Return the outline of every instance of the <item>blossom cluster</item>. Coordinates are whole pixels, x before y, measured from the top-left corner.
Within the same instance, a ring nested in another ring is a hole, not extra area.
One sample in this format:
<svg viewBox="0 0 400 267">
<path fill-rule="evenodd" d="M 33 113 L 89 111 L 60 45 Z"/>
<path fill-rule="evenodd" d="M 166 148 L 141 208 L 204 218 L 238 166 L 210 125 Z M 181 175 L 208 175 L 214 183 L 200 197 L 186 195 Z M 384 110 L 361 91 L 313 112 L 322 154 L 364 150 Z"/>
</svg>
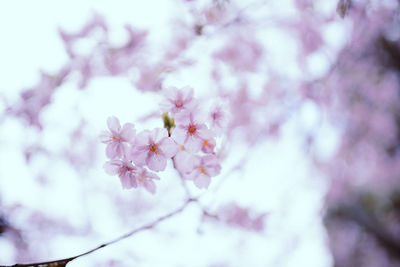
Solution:
<svg viewBox="0 0 400 267">
<path fill-rule="evenodd" d="M 211 111 L 207 119 L 200 110 L 198 100 L 194 98 L 193 88 L 185 87 L 180 89 L 173 87 L 164 90 L 165 99 L 160 105 L 164 122 L 164 128 L 157 128 L 136 133 L 135 126 L 130 123 L 126 123 L 122 127 L 117 117 L 109 117 L 107 121 L 108 129 L 101 134 L 101 141 L 106 144 L 106 155 L 109 159 L 104 165 L 105 171 L 111 175 L 118 175 L 124 189 L 143 187 L 153 195 L 156 191 L 154 180 L 159 180 L 157 173 L 165 170 L 169 159 L 173 160 L 173 165 L 184 180 L 192 180 L 198 188 L 208 188 L 213 177 L 219 174 L 221 169 L 220 161 L 215 152 L 217 133 L 221 133 L 224 126 L 225 116 L 220 106 Z"/>
</svg>

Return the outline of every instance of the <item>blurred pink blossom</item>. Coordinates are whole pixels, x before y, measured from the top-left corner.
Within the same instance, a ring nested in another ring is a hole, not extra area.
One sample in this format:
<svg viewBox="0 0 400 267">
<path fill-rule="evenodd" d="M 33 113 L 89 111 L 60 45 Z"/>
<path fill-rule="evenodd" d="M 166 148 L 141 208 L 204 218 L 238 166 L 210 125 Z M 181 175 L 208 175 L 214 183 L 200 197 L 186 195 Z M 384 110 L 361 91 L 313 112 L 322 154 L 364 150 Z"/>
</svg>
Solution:
<svg viewBox="0 0 400 267">
<path fill-rule="evenodd" d="M 222 48 L 212 55 L 217 59 L 231 66 L 234 70 L 241 71 L 253 72 L 257 70 L 258 64 L 263 54 L 263 48 L 255 39 L 250 36 L 245 37 L 238 35 L 233 38 Z"/>
</svg>

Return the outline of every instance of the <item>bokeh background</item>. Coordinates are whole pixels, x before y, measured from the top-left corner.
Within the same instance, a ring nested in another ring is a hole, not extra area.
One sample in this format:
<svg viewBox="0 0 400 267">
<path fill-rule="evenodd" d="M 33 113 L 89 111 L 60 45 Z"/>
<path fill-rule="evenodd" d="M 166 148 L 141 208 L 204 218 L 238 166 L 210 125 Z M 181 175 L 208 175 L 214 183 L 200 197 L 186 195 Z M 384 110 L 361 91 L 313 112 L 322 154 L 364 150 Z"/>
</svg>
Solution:
<svg viewBox="0 0 400 267">
<path fill-rule="evenodd" d="M 217 146 L 222 168 L 221 174 L 213 178 L 209 190 L 199 190 L 191 183 L 186 184 L 192 196 L 201 196 L 198 204 L 191 204 L 182 212 L 151 229 L 72 261 L 68 266 L 331 266 L 398 266 L 398 196 L 396 192 L 399 172 L 398 151 L 399 144 L 398 85 L 399 33 L 397 1 L 223 1 L 50 1 L 16 1 L 0 2 L 0 265 L 55 260 L 77 255 L 156 219 L 182 205 L 186 192 L 171 161 L 158 183 L 155 196 L 141 189 L 123 190 L 118 178 L 107 175 L 102 168 L 106 158 L 99 136 L 109 116 L 117 116 L 122 123 L 133 122 L 138 131 L 163 126 L 159 106 L 162 88 L 192 86 L 196 96 L 205 106 L 217 103 L 225 105 L 230 122 Z M 206 210 L 218 217 L 207 216 Z"/>
</svg>

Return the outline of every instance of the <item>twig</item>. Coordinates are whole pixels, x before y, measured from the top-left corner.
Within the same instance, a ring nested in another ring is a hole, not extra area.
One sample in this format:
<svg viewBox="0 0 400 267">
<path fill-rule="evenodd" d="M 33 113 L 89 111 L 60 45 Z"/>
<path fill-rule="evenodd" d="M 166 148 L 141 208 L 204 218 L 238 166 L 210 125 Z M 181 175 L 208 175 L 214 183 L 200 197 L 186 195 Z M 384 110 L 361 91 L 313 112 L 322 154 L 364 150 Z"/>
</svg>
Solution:
<svg viewBox="0 0 400 267">
<path fill-rule="evenodd" d="M 178 214 L 184 210 L 190 202 L 197 201 L 197 199 L 190 198 L 185 201 L 183 205 L 177 209 L 165 215 L 160 217 L 154 221 L 150 223 L 135 229 L 117 238 L 106 243 L 100 245 L 88 251 L 78 255 L 72 257 L 51 261 L 42 262 L 26 264 L 17 264 L 9 266 L 10 265 L 0 265 L 0 267 L 56 267 L 65 266 L 71 261 L 84 256 L 92 253 L 100 249 L 120 241 L 129 237 L 139 232 L 153 228 L 155 226 L 161 222 Z"/>
</svg>

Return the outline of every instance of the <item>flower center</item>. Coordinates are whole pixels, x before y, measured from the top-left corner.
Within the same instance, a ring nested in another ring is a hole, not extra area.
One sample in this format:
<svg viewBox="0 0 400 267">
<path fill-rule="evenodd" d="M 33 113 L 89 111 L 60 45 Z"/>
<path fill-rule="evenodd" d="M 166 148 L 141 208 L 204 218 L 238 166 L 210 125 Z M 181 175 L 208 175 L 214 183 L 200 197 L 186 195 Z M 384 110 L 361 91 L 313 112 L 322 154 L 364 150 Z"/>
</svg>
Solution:
<svg viewBox="0 0 400 267">
<path fill-rule="evenodd" d="M 152 142 L 149 146 L 149 150 L 152 152 L 157 153 L 158 151 L 157 145 L 153 143 Z"/>
<path fill-rule="evenodd" d="M 196 134 L 196 126 L 192 124 L 190 125 L 189 125 L 188 129 L 188 133 L 191 135 Z"/>
<path fill-rule="evenodd" d="M 204 167 L 201 167 L 200 169 L 201 173 L 205 174 L 206 175 L 207 175 L 206 171 Z"/>
<path fill-rule="evenodd" d="M 175 101 L 175 104 L 176 108 L 182 108 L 183 107 L 183 103 L 181 99 L 179 98 L 178 97 Z"/>
<path fill-rule="evenodd" d="M 207 146 L 208 144 L 208 140 L 206 139 L 205 141 L 204 139 L 203 146 Z"/>
<path fill-rule="evenodd" d="M 119 175 L 120 177 L 124 176 L 127 172 L 133 171 L 133 168 L 130 167 L 126 165 L 125 165 L 121 167 L 119 171 Z"/>
</svg>

